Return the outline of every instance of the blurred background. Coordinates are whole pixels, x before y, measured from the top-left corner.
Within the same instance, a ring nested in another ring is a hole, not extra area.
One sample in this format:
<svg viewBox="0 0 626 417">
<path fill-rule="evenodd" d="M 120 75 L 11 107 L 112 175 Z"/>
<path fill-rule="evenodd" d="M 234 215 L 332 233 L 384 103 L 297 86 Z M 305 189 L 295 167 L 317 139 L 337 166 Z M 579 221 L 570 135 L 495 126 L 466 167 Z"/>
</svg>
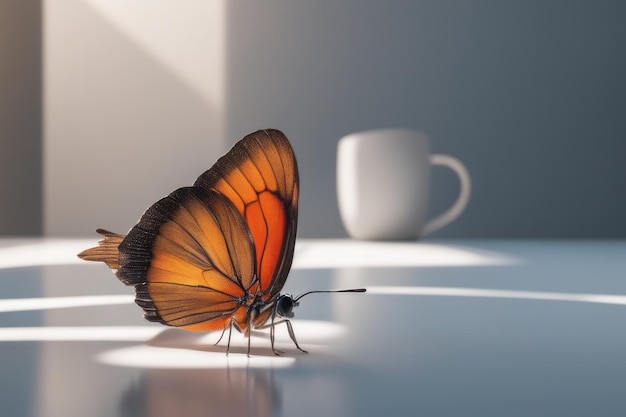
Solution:
<svg viewBox="0 0 626 417">
<path fill-rule="evenodd" d="M 301 170 L 300 237 L 346 237 L 338 214 L 335 181 L 337 140 L 350 132 L 385 127 L 406 127 L 423 131 L 430 137 L 432 151 L 453 154 L 465 163 L 473 180 L 471 202 L 461 218 L 432 237 L 626 238 L 626 47 L 626 2 L 558 0 L 545 1 L 451 0 L 386 1 L 342 0 L 296 1 L 189 0 L 182 3 L 169 0 L 1 0 L 0 5 L 0 235 L 93 236 L 97 226 L 124 233 L 148 206 L 177 187 L 189 185 L 236 141 L 249 132 L 268 127 L 282 129 L 293 143 Z M 433 169 L 430 212 L 437 214 L 454 202 L 459 185 L 454 173 Z"/>
</svg>

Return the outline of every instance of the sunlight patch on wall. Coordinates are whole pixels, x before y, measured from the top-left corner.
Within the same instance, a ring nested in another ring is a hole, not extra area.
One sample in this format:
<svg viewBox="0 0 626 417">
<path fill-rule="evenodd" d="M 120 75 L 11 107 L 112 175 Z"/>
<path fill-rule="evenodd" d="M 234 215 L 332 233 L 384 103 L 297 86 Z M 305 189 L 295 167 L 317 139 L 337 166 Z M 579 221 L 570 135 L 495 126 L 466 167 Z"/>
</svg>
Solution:
<svg viewBox="0 0 626 417">
<path fill-rule="evenodd" d="M 183 8 L 179 2 L 159 0 L 146 2 L 142 0 L 88 0 L 85 2 L 95 9 L 113 25 L 149 53 L 163 65 L 175 73 L 195 90 L 199 92 L 212 103 L 220 103 L 223 96 L 224 80 L 224 62 L 219 62 L 215 57 L 224 57 L 226 5 L 224 0 L 214 0 L 210 1 L 196 0 L 186 1 Z"/>
</svg>

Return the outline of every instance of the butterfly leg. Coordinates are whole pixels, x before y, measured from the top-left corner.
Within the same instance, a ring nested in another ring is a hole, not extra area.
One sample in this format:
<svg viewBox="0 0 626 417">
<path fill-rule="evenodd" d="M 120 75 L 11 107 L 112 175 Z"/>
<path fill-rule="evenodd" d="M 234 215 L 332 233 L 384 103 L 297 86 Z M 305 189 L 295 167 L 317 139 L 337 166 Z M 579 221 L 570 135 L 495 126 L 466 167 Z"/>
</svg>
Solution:
<svg viewBox="0 0 626 417">
<path fill-rule="evenodd" d="M 225 333 L 228 326 L 226 328 L 225 326 L 221 333 L 220 337 L 218 339 L 213 345 L 216 346 L 218 345 L 224 336 Z"/>
<path fill-rule="evenodd" d="M 308 353 L 309 352 L 305 350 L 300 347 L 296 339 L 292 324 L 289 320 L 285 319 L 284 321 L 287 327 L 290 337 L 298 349 L 304 353 Z M 277 324 L 280 323 L 279 321 Z"/>
<path fill-rule="evenodd" d="M 258 327 L 260 329 L 265 329 L 269 327 L 270 331 L 270 336 L 271 348 L 273 353 L 278 356 L 279 356 L 285 353 L 281 351 L 276 349 L 275 348 L 275 314 L 274 312 L 271 316 L 271 323 Z"/>
<path fill-rule="evenodd" d="M 278 356 L 282 355 L 284 352 L 275 349 L 275 327 L 273 322 L 270 326 L 270 335 L 271 347 L 274 354 Z"/>
<path fill-rule="evenodd" d="M 248 320 L 248 331 L 247 351 L 247 355 L 248 359 L 250 357 L 251 345 L 251 333 L 249 330 L 250 328 L 251 330 L 251 320 L 252 322 L 251 315 Z"/>
<path fill-rule="evenodd" d="M 278 325 L 284 323 L 287 327 L 288 332 L 291 339 L 299 350 L 304 353 L 308 353 L 309 352 L 300 347 L 296 339 L 292 324 L 287 318 L 282 320 L 278 321 L 259 327 L 259 329 L 270 328 L 270 336 L 272 348 L 273 352 L 277 355 L 284 353 L 274 349 L 274 328 Z"/>
<path fill-rule="evenodd" d="M 232 331 L 234 320 L 231 319 L 229 327 L 229 333 L 227 345 L 226 354 L 228 356 L 230 350 L 230 346 Z"/>
<path fill-rule="evenodd" d="M 229 334 L 227 343 L 226 354 L 228 355 L 230 347 L 230 343 L 232 331 L 233 323 L 235 323 L 231 320 L 230 324 L 225 327 L 222 331 L 220 336 L 217 341 L 213 344 L 213 346 L 217 346 L 221 341 L 223 338 L 225 334 L 227 329 L 229 330 Z"/>
</svg>

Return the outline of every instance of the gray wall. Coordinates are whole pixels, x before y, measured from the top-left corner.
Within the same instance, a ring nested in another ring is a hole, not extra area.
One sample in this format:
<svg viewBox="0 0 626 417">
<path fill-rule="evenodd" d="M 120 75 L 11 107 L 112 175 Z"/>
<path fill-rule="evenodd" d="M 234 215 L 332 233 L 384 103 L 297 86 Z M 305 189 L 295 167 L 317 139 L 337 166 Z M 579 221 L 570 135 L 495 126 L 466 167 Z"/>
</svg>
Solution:
<svg viewBox="0 0 626 417">
<path fill-rule="evenodd" d="M 41 6 L 39 1 L 9 0 L 1 0 L 0 5 L 0 235 L 34 235 L 42 233 L 42 155 L 41 132 Z"/>
<path fill-rule="evenodd" d="M 344 237 L 335 196 L 335 149 L 339 137 L 358 130 L 399 126 L 419 129 L 430 135 L 433 151 L 453 154 L 465 162 L 473 177 L 473 196 L 462 218 L 433 236 L 442 237 L 626 237 L 626 174 L 624 133 L 626 120 L 626 24 L 626 3 L 619 1 L 541 1 L 457 0 L 385 1 L 216 1 L 219 14 L 195 0 L 191 13 L 163 2 L 158 11 L 145 2 L 128 0 L 123 7 L 104 1 L 47 1 L 46 20 L 46 99 L 45 114 L 46 172 L 45 229 L 48 234 L 88 234 L 97 226 L 127 229 L 151 201 L 194 179 L 226 146 L 250 131 L 265 127 L 282 128 L 292 140 L 301 166 L 302 190 L 300 237 Z M 38 38 L 19 31 L 28 42 L 6 52 L 4 32 L 21 28 L 0 9 L 2 49 L 0 87 L 22 85 L 30 92 L 2 98 L 2 124 L 1 183 L 16 204 L 3 202 L 1 221 L 25 233 L 33 232 L 40 196 L 36 161 L 40 151 L 26 152 L 37 140 L 37 74 Z M 452 173 L 437 169 L 433 171 L 431 212 L 438 213 L 452 202 L 459 187 Z M 21 83 L 7 82 L 5 54 L 28 70 L 14 71 Z M 207 26 L 221 30 L 222 49 L 214 44 L 215 35 L 193 35 Z M 18 119 L 19 134 L 26 142 L 17 142 L 3 131 Z M 111 177 L 102 172 L 105 160 L 112 160 L 117 169 Z M 2 2 L 2 9 L 20 1 Z M 3 174 L 8 169 L 25 175 Z M 3 225 L 0 233 L 14 232 Z"/>
<path fill-rule="evenodd" d="M 399 126 L 420 129 L 431 137 L 433 151 L 453 154 L 466 163 L 473 179 L 473 195 L 465 214 L 455 223 L 432 236 L 451 237 L 626 237 L 626 77 L 626 24 L 626 3 L 617 1 L 542 1 L 454 0 L 362 2 L 325 0 L 314 2 L 275 0 L 254 3 L 238 1 L 228 3 L 228 130 L 232 138 L 262 126 L 282 127 L 294 143 L 301 167 L 302 189 L 301 236 L 343 236 L 335 198 L 335 145 L 342 135 L 364 129 Z M 432 212 L 440 212 L 454 200 L 458 187 L 453 175 L 443 169 L 433 171 Z"/>
</svg>

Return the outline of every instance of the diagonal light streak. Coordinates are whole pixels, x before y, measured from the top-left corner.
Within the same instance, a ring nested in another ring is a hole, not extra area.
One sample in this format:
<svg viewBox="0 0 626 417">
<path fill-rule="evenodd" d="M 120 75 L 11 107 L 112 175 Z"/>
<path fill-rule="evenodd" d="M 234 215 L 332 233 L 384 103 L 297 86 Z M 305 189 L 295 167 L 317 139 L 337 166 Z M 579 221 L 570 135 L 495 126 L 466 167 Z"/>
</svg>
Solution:
<svg viewBox="0 0 626 417">
<path fill-rule="evenodd" d="M 7 312 L 42 310 L 66 308 L 79 307 L 84 307 L 125 304 L 129 304 L 134 302 L 134 295 L 94 295 L 91 296 L 46 297 L 6 299 L 0 299 L 0 313 Z"/>
<path fill-rule="evenodd" d="M 48 326 L 46 327 L 0 327 L 0 342 L 44 341 L 120 341 L 143 342 L 150 340 L 165 330 L 162 326 L 72 326 L 62 327 Z"/>
<path fill-rule="evenodd" d="M 564 301 L 594 303 L 618 305 L 626 305 L 626 295 L 596 294 L 582 293 L 543 292 L 529 291 L 507 290 L 452 287 L 422 287 L 400 286 L 375 286 L 367 288 L 367 294 L 384 295 L 398 295 L 431 296 L 464 297 L 515 299 L 554 301 Z"/>
<path fill-rule="evenodd" d="M 297 239 L 292 269 L 352 268 L 357 267 L 450 267 L 473 266 L 498 266 L 519 264 L 520 260 L 499 253 L 475 250 L 452 245 L 408 242 L 364 242 L 347 239 Z M 0 247 L 0 269 L 53 265 L 99 265 L 96 263 L 84 262 L 77 257 L 77 253 L 89 247 L 96 246 L 97 239 L 50 239 L 32 240 L 15 240 L 13 245 Z"/>
</svg>

